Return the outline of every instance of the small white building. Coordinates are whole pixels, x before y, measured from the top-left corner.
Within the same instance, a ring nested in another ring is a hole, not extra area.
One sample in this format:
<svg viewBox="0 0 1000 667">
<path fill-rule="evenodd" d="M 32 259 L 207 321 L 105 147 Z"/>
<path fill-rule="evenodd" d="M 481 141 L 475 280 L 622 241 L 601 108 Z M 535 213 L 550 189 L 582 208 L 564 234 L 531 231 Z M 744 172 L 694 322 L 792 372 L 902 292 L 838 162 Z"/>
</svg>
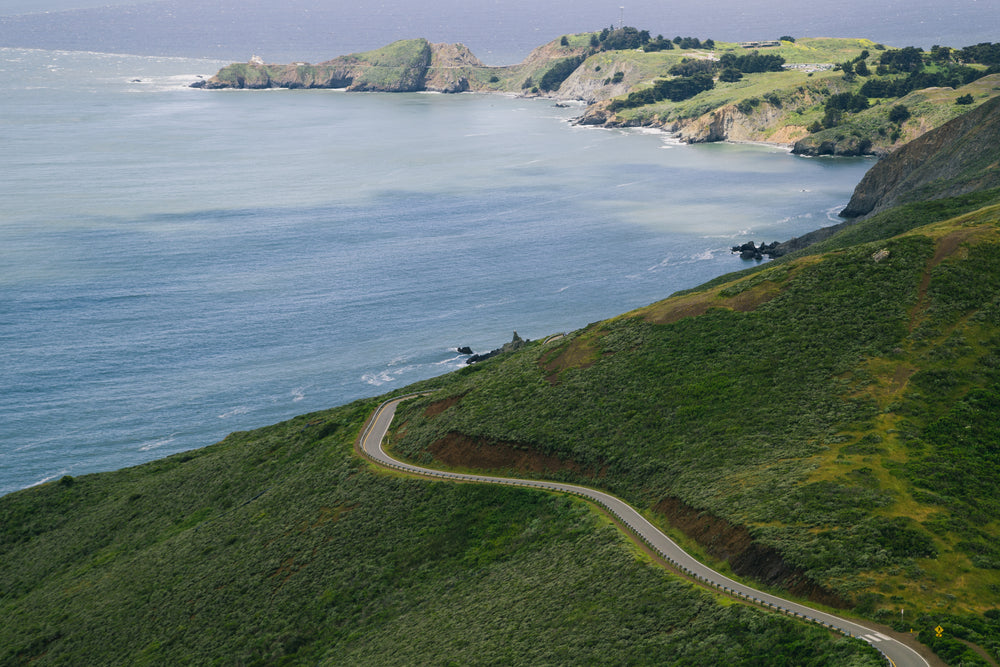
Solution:
<svg viewBox="0 0 1000 667">
<path fill-rule="evenodd" d="M 747 49 L 758 48 L 777 47 L 781 46 L 781 42 L 778 40 L 766 40 L 762 41 L 741 42 L 737 44 L 741 47 Z"/>
</svg>

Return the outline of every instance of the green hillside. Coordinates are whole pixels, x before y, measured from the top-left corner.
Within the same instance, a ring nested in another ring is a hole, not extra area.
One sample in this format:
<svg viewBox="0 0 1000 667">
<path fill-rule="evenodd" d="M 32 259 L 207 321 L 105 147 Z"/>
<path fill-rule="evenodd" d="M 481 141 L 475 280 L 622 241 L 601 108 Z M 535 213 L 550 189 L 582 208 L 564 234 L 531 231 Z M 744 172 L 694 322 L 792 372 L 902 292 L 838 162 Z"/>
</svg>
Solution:
<svg viewBox="0 0 1000 667">
<path fill-rule="evenodd" d="M 958 119 L 919 140 L 937 150 L 915 162 L 902 150 L 898 160 L 919 175 L 924 164 L 938 165 L 934 193 L 946 192 L 950 181 L 967 194 L 911 203 L 874 216 L 813 247 L 619 317 L 423 384 L 435 394 L 412 402 L 398 414 L 404 422 L 392 442 L 396 453 L 425 464 L 559 478 L 604 488 L 648 510 L 652 519 L 723 570 L 907 630 L 914 628 L 954 664 L 978 664 L 954 638 L 935 638 L 929 629 L 941 624 L 1000 655 L 1000 506 L 995 495 L 1000 466 L 1000 189 L 968 191 L 976 168 L 991 185 L 996 143 L 973 150 L 955 149 L 996 132 L 998 118 L 985 107 L 980 114 Z M 927 177 L 899 180 L 912 190 L 890 192 L 905 202 L 926 189 Z"/>
<path fill-rule="evenodd" d="M 128 470 L 64 480 L 0 497 L 0 665 L 199 664 L 250 665 L 521 664 L 757 664 L 763 654 L 805 665 L 879 665 L 877 654 L 864 643 L 718 597 L 656 567 L 605 518 L 580 500 L 528 490 L 422 481 L 377 471 L 353 454 L 352 443 L 375 402 L 366 401 L 231 437 L 217 445 Z"/>
<path fill-rule="evenodd" d="M 322 63 L 265 64 L 259 60 L 229 65 L 210 78 L 191 85 L 200 88 L 344 88 L 351 91 L 416 92 L 492 92 L 584 101 L 589 105 L 578 121 L 584 125 L 645 126 L 667 129 L 686 142 L 754 141 L 793 145 L 796 153 L 811 155 L 884 155 L 931 130 L 997 96 L 1000 79 L 1000 44 L 987 43 L 963 48 L 935 47 L 928 52 L 912 47 L 890 48 L 863 38 L 793 38 L 751 43 L 729 43 L 691 37 L 670 39 L 628 26 L 617 29 L 564 35 L 536 48 L 520 64 L 498 67 L 484 65 L 462 44 L 432 44 L 424 39 L 401 40 L 372 51 L 341 56 Z"/>
<path fill-rule="evenodd" d="M 651 509 L 679 503 L 749 530 L 755 543 L 780 555 L 789 569 L 771 583 L 800 585 L 803 578 L 851 605 L 872 613 L 882 609 L 897 614 L 900 603 L 919 611 L 981 612 L 995 605 L 1000 576 L 1000 509 L 989 493 L 1000 475 L 995 420 L 1000 414 L 1000 235 L 1000 206 L 993 205 L 959 218 L 823 255 L 796 258 L 706 290 L 685 294 L 572 334 L 555 342 L 434 381 L 440 393 L 410 405 L 406 427 L 394 447 L 414 459 L 430 454 L 445 462 L 505 451 L 513 468 L 527 451 L 551 474 L 600 486 Z"/>
<path fill-rule="evenodd" d="M 886 622 L 921 623 L 933 628 L 943 617 L 964 616 L 967 627 L 990 622 L 993 647 L 1000 638 L 1000 507 L 994 495 L 1000 472 L 1000 206 L 993 205 L 956 219 L 826 254 L 793 259 L 707 290 L 676 297 L 633 313 L 430 383 L 439 393 L 411 404 L 394 449 L 426 464 L 482 467 L 576 481 L 605 488 L 648 509 L 665 529 L 699 515 L 709 528 L 691 526 L 704 554 L 739 574 Z"/>
<path fill-rule="evenodd" d="M 995 181 L 997 114 L 985 105 L 882 161 L 875 179 L 858 187 L 874 202 L 907 202 L 869 216 L 820 243 L 584 329 L 546 339 L 400 391 L 430 393 L 401 405 L 389 443 L 397 455 L 434 467 L 561 479 L 607 490 L 626 499 L 698 557 L 737 578 L 905 632 L 913 631 L 949 665 L 985 665 L 1000 658 L 1000 247 L 1000 191 Z M 358 434 L 379 400 L 374 398 L 226 438 L 222 443 L 131 469 L 59 480 L 0 498 L 0 665 L 162 664 L 290 665 L 425 664 L 878 665 L 882 660 L 870 645 L 706 591 L 661 567 L 606 516 L 581 500 L 540 491 L 416 479 L 378 469 L 353 451 Z"/>
</svg>

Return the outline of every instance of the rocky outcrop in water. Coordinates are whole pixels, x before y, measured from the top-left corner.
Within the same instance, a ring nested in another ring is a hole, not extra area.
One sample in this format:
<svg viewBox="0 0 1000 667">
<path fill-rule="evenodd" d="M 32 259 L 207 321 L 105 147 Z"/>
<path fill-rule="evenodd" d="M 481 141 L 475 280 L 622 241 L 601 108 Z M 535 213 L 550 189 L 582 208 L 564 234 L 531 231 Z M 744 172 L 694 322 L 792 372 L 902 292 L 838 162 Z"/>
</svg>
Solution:
<svg viewBox="0 0 1000 667">
<path fill-rule="evenodd" d="M 511 342 L 504 344 L 502 347 L 483 354 L 474 354 L 465 362 L 468 364 L 479 362 L 501 354 L 516 351 L 528 343 L 524 340 L 515 331 Z"/>
<path fill-rule="evenodd" d="M 776 251 L 780 243 L 776 241 L 771 243 L 761 243 L 759 247 L 751 241 L 737 246 L 732 246 L 731 251 L 734 255 L 739 252 L 741 259 L 762 261 L 765 256 L 772 257 L 780 256 L 781 252 Z"/>
</svg>

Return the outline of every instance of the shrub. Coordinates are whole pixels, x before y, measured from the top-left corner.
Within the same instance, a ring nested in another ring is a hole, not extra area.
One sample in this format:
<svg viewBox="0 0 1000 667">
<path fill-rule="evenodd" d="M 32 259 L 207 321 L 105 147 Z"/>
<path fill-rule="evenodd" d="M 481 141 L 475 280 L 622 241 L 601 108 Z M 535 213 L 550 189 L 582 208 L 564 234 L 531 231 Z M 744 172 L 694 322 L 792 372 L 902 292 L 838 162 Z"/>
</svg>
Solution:
<svg viewBox="0 0 1000 667">
<path fill-rule="evenodd" d="M 900 123 L 904 122 L 910 118 L 911 114 L 909 110 L 905 105 L 900 104 L 892 107 L 888 117 L 891 123 Z"/>
<path fill-rule="evenodd" d="M 742 73 L 732 67 L 722 70 L 719 76 L 719 82 L 736 82 L 742 79 Z"/>
<path fill-rule="evenodd" d="M 550 91 L 557 90 L 565 79 L 569 77 L 579 66 L 585 60 L 584 56 L 580 56 L 563 59 L 558 61 L 544 73 L 537 86 L 544 91 Z"/>
<path fill-rule="evenodd" d="M 739 101 L 736 106 L 739 111 L 745 115 L 750 113 L 760 104 L 760 100 L 756 98 L 750 98 Z"/>
</svg>

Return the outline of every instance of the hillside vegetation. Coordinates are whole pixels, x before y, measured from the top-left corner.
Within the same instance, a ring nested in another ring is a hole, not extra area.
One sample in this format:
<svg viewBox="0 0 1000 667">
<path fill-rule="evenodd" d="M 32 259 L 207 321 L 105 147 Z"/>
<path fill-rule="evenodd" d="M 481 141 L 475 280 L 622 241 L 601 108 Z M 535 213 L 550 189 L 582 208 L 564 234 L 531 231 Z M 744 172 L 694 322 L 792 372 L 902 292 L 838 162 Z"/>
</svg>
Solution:
<svg viewBox="0 0 1000 667">
<path fill-rule="evenodd" d="M 991 206 L 964 217 L 824 255 L 793 259 L 705 291 L 686 294 L 575 333 L 558 342 L 440 379 L 441 394 L 413 405 L 396 449 L 418 459 L 424 451 L 444 460 L 461 445 L 470 450 L 528 451 L 543 457 L 551 473 L 605 487 L 647 508 L 672 500 L 749 530 L 754 542 L 779 554 L 792 571 L 785 573 L 793 588 L 804 578 L 854 606 L 897 613 L 900 601 L 917 610 L 983 611 L 994 604 L 1000 579 L 1000 511 L 988 492 L 1000 474 L 993 420 L 999 416 L 1000 290 L 1000 207 Z M 452 405 L 432 418 L 420 412 L 443 401 Z M 967 425 L 967 448 L 951 441 Z"/>
<path fill-rule="evenodd" d="M 815 155 L 885 154 L 996 96 L 1000 88 L 1000 49 L 991 44 L 959 49 L 936 47 L 929 53 L 910 47 L 895 50 L 867 40 L 843 39 L 803 39 L 750 50 L 737 44 L 714 43 L 711 50 L 683 54 L 681 61 L 664 62 L 659 71 L 646 70 L 647 78 L 636 82 L 626 95 L 604 102 L 595 99 L 581 122 L 591 124 L 663 127 L 690 142 L 730 140 L 761 141 L 793 145 L 796 153 Z M 713 77 L 712 85 L 681 98 L 651 94 L 663 83 L 695 76 L 700 72 Z M 772 59 L 772 67 L 756 67 L 753 60 Z M 750 67 L 740 62 L 751 59 Z"/>
<path fill-rule="evenodd" d="M 990 665 L 975 649 L 1000 660 L 1000 198 L 995 171 L 1000 117 L 990 101 L 883 160 L 874 178 L 858 187 L 871 213 L 821 242 L 612 319 L 520 348 L 402 390 L 431 392 L 401 405 L 390 440 L 396 454 L 437 467 L 563 479 L 602 488 L 625 498 L 699 557 L 736 577 L 918 634 L 948 665 Z M 372 399 L 229 437 L 216 445 L 127 470 L 56 481 L 0 497 L 0 664 L 465 664 L 880 665 L 873 647 L 712 594 L 659 568 L 606 517 L 579 499 L 522 489 L 412 479 L 373 468 L 352 447 L 378 400 Z M 421 59 L 440 64 L 443 51 L 414 43 L 367 58 L 370 67 L 395 67 Z M 587 49 L 573 38 L 553 49 Z"/>
<path fill-rule="evenodd" d="M 936 46 L 928 53 L 914 47 L 895 49 L 863 39 L 784 38 L 751 46 L 690 37 L 668 39 L 631 27 L 567 35 L 538 47 L 519 65 L 486 67 L 462 44 L 432 44 L 423 39 L 403 40 L 373 51 L 338 57 L 320 64 L 271 65 L 258 62 L 232 64 L 193 86 L 208 88 L 343 88 L 354 91 L 410 92 L 424 90 L 443 92 L 492 92 L 585 101 L 589 106 L 578 122 L 591 125 L 657 127 L 673 132 L 686 142 L 757 141 L 793 146 L 796 153 L 812 155 L 883 155 L 983 103 L 1000 93 L 1000 45 L 984 44 L 957 49 Z"/>
<path fill-rule="evenodd" d="M 665 527 L 682 527 L 688 543 L 733 572 L 829 605 L 846 607 L 904 630 L 914 627 L 945 656 L 978 664 L 951 638 L 936 639 L 930 629 L 940 624 L 997 652 L 1000 641 L 1000 509 L 995 494 L 1000 465 L 1000 192 L 996 188 L 908 204 L 870 217 L 817 246 L 568 335 L 424 384 L 437 391 L 399 413 L 405 421 L 394 441 L 395 452 L 421 462 L 556 477 L 603 487 L 645 508 Z M 943 177 L 934 183 L 937 192 L 948 192 L 947 182 L 969 183 L 969 175 L 995 162 L 995 142 L 980 152 L 954 149 L 998 130 L 998 116 L 985 107 L 972 128 L 959 119 L 926 138 L 942 147 L 923 158 Z M 918 178 L 901 200 L 926 191 Z"/>
<path fill-rule="evenodd" d="M 877 654 L 863 642 L 717 597 L 652 565 L 609 521 L 580 500 L 528 490 L 416 480 L 376 471 L 353 454 L 352 443 L 376 402 L 365 401 L 247 433 L 235 433 L 217 445 L 123 471 L 64 479 L 0 498 L 0 665 L 186 664 L 263 665 L 602 664 L 753 665 L 765 654 L 796 665 L 879 665 Z"/>
</svg>

